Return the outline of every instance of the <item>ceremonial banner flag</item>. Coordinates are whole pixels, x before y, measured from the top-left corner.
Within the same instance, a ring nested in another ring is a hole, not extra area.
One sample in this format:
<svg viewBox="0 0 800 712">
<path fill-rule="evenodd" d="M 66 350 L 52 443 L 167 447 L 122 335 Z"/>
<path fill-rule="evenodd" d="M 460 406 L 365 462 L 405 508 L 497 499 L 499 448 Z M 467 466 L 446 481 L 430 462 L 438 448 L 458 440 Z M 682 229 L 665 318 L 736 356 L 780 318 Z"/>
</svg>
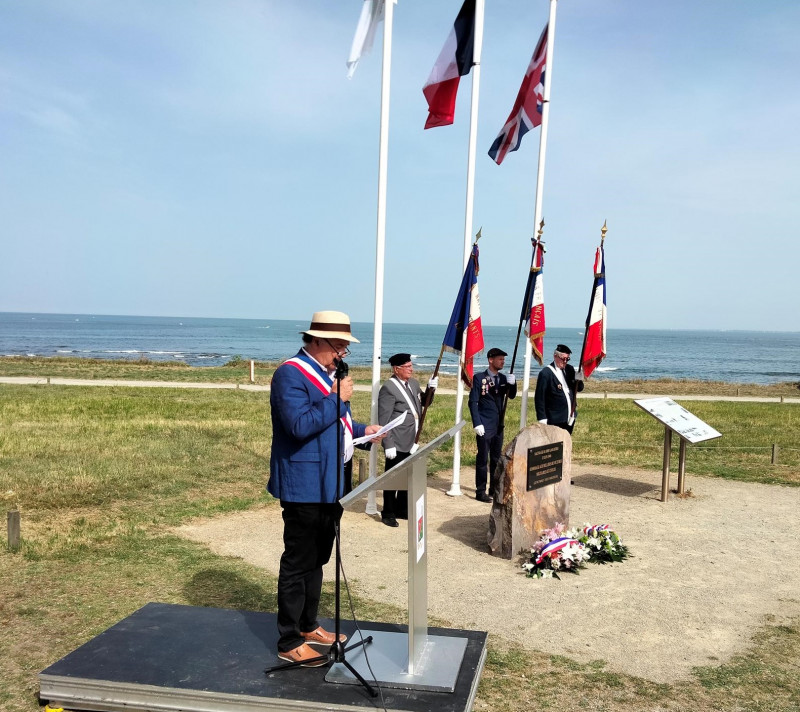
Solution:
<svg viewBox="0 0 800 712">
<path fill-rule="evenodd" d="M 484 349 L 477 278 L 479 270 L 479 250 L 476 242 L 472 250 L 472 254 L 468 262 L 443 342 L 443 347 L 452 352 L 463 354 L 464 370 L 469 379 L 468 388 L 472 386 L 471 380 L 473 375 L 473 357 Z"/>
<path fill-rule="evenodd" d="M 602 244 L 597 248 L 594 266 L 594 282 L 586 324 L 580 367 L 585 377 L 589 377 L 606 356 L 606 292 L 605 281 L 604 248 Z"/>
<path fill-rule="evenodd" d="M 545 312 L 543 290 L 543 266 L 545 249 L 541 241 L 537 240 L 534 243 L 534 255 L 526 291 L 527 296 L 521 319 L 526 320 L 525 333 L 531 342 L 534 359 L 543 366 L 543 339 L 545 332 Z"/>
<path fill-rule="evenodd" d="M 489 155 L 500 166 L 509 151 L 516 151 L 519 147 L 523 136 L 534 127 L 541 125 L 542 121 L 546 53 L 548 36 L 548 26 L 546 25 L 538 42 L 528 67 L 513 107 L 504 126 L 489 149 Z"/>
<path fill-rule="evenodd" d="M 349 58 L 347 62 L 348 71 L 347 75 L 348 79 L 352 78 L 361 57 L 371 50 L 378 25 L 383 19 L 384 13 L 384 0 L 364 0 L 358 24 L 351 47 Z"/>
<path fill-rule="evenodd" d="M 458 14 L 445 44 L 423 88 L 423 92 L 428 104 L 428 117 L 424 128 L 451 125 L 454 120 L 455 104 L 460 77 L 469 73 L 473 65 L 475 29 L 475 0 L 465 0 Z"/>
</svg>

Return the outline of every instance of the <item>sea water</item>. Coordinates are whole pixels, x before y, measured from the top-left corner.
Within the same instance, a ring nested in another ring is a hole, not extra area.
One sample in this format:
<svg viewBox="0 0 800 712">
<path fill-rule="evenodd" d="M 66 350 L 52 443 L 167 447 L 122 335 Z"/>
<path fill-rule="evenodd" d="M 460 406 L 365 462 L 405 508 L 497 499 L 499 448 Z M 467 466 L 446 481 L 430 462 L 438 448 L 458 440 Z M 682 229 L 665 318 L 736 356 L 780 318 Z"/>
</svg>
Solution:
<svg viewBox="0 0 800 712">
<path fill-rule="evenodd" d="M 112 359 L 180 361 L 196 366 L 217 366 L 237 357 L 262 361 L 279 361 L 295 354 L 301 344 L 300 332 L 308 327 L 308 321 L 261 319 L 228 319 L 62 314 L 0 313 L 0 355 L 67 356 Z M 800 332 L 653 330 L 609 329 L 607 337 L 607 357 L 592 378 L 616 380 L 671 378 L 769 384 L 784 381 L 800 381 Z M 432 371 L 440 353 L 446 326 L 388 323 L 383 325 L 382 362 L 396 352 L 409 352 L 419 371 Z M 573 351 L 573 366 L 579 360 L 584 328 L 548 328 L 545 338 L 545 364 L 550 361 L 556 344 L 567 344 Z M 485 348 L 498 347 L 508 352 L 506 371 L 511 367 L 518 331 L 516 326 L 485 326 L 484 335 Z M 351 330 L 361 343 L 351 345 L 351 365 L 368 365 L 372 362 L 373 340 L 372 324 L 355 322 Z M 514 371 L 521 376 L 525 349 L 525 334 L 520 335 Z M 445 353 L 441 370 L 445 373 L 455 373 L 457 362 L 454 354 Z M 476 369 L 486 367 L 486 357 L 482 353 L 475 358 Z M 535 377 L 540 367 L 533 361 L 531 371 Z"/>
</svg>

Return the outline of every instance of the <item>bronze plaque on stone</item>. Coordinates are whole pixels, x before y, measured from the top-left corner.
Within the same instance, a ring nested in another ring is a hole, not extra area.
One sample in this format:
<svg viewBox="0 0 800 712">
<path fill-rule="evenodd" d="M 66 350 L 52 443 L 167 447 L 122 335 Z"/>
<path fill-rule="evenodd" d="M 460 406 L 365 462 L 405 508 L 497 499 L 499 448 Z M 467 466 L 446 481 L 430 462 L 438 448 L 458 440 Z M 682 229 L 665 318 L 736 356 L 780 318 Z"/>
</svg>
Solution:
<svg viewBox="0 0 800 712">
<path fill-rule="evenodd" d="M 563 466 L 563 442 L 556 442 L 544 446 L 529 448 L 528 455 L 527 492 L 536 489 L 560 482 L 562 478 Z"/>
</svg>

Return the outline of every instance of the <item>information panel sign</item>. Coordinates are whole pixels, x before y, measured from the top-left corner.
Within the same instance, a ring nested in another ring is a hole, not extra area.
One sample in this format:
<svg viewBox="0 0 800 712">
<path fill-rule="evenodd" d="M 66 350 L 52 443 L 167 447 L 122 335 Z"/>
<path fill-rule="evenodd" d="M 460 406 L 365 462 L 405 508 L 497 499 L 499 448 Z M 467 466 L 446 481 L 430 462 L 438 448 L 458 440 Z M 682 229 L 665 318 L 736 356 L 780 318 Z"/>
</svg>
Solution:
<svg viewBox="0 0 800 712">
<path fill-rule="evenodd" d="M 691 444 L 721 437 L 720 433 L 667 396 L 647 399 L 635 400 L 636 405 L 643 409 Z"/>
<path fill-rule="evenodd" d="M 560 482 L 563 471 L 563 442 L 558 442 L 528 449 L 528 458 L 527 491 L 529 491 Z"/>
</svg>

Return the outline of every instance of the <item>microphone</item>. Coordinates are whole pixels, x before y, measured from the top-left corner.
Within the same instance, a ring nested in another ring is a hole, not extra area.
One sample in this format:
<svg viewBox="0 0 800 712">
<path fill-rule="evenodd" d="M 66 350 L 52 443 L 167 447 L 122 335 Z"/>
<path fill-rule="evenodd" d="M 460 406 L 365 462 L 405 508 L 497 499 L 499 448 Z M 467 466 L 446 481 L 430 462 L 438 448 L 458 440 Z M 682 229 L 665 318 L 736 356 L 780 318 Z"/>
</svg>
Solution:
<svg viewBox="0 0 800 712">
<path fill-rule="evenodd" d="M 335 370 L 334 377 L 337 379 L 341 379 L 347 377 L 349 372 L 349 366 L 343 359 L 335 358 L 333 362 L 335 366 Z"/>
</svg>

